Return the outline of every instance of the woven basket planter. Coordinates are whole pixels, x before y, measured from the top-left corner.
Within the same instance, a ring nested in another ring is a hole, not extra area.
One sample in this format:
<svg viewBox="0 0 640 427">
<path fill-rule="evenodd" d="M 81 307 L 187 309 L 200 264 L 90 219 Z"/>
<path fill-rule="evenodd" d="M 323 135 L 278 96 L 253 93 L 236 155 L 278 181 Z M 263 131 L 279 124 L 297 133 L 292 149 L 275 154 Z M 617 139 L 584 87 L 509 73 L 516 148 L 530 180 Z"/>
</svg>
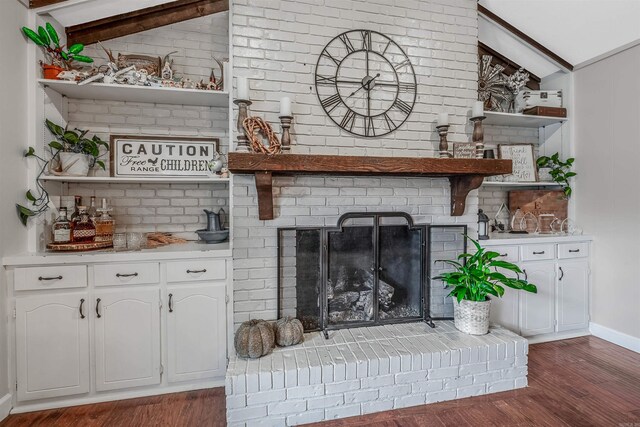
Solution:
<svg viewBox="0 0 640 427">
<path fill-rule="evenodd" d="M 458 303 L 457 299 L 453 297 L 454 313 L 454 322 L 457 329 L 465 333 L 473 335 L 483 335 L 488 333 L 491 301 L 488 299 L 483 302 L 478 302 L 463 300 Z"/>
</svg>

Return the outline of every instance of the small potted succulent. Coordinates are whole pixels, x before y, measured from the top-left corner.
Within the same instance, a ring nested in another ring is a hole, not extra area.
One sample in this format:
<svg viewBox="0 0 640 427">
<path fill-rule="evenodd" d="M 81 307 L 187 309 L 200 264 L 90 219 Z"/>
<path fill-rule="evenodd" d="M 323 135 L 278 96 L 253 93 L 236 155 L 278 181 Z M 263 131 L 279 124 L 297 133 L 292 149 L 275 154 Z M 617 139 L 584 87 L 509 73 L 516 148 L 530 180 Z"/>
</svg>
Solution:
<svg viewBox="0 0 640 427">
<path fill-rule="evenodd" d="M 89 131 L 77 129 L 70 130 L 66 127 L 62 127 L 54 123 L 47 119 L 45 122 L 47 127 L 57 140 L 51 141 L 48 145 L 53 151 L 53 158 L 59 158 L 59 164 L 54 173 L 62 175 L 77 176 L 86 176 L 91 168 L 97 164 L 104 170 L 106 164 L 99 158 L 105 155 L 100 153 L 100 147 L 104 147 L 108 152 L 109 144 L 95 135 L 91 138 L 85 137 Z"/>
<path fill-rule="evenodd" d="M 48 63 L 42 63 L 43 75 L 44 79 L 57 79 L 57 77 L 62 71 L 72 69 L 72 62 L 75 61 L 85 63 L 92 63 L 93 59 L 87 56 L 79 54 L 84 50 L 84 45 L 79 43 L 71 45 L 66 51 L 64 45 L 60 45 L 60 39 L 55 29 L 50 23 L 46 23 L 45 27 L 39 26 L 36 32 L 26 27 L 22 27 L 22 32 L 39 47 L 41 48 Z"/>
<path fill-rule="evenodd" d="M 540 179 L 543 181 L 551 181 L 555 182 L 561 186 L 566 198 L 570 197 L 572 193 L 572 189 L 568 182 L 569 178 L 575 177 L 577 174 L 571 170 L 572 167 L 575 160 L 574 158 L 569 158 L 565 161 L 560 160 L 559 153 L 556 153 L 551 156 L 542 156 L 537 159 L 537 163 Z"/>
<path fill-rule="evenodd" d="M 518 278 L 522 271 L 518 266 L 507 261 L 499 260 L 500 253 L 486 250 L 476 241 L 466 236 L 464 236 L 474 244 L 476 250 L 475 254 L 464 253 L 458 256 L 457 261 L 449 260 L 438 260 L 453 267 L 454 271 L 441 274 L 433 279 L 443 281 L 446 287 L 452 288 L 449 296 L 453 297 L 454 311 L 454 321 L 456 328 L 463 332 L 474 335 L 482 335 L 488 333 L 491 301 L 490 296 L 501 298 L 505 291 L 504 286 L 537 294 L 537 287 L 526 280 Z M 516 273 L 517 278 L 509 277 L 499 270 Z"/>
</svg>

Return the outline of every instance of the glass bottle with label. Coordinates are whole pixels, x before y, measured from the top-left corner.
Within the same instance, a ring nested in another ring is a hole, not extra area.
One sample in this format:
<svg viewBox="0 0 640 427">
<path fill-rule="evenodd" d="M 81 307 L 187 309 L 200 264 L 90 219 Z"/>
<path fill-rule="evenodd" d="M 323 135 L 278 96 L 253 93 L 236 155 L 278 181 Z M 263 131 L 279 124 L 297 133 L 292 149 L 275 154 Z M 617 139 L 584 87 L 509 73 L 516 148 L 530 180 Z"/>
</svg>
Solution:
<svg viewBox="0 0 640 427">
<path fill-rule="evenodd" d="M 75 198 L 74 206 L 74 211 L 70 214 L 69 218 L 73 226 L 73 224 L 79 213 L 79 208 L 82 204 L 82 197 L 77 195 L 73 197 Z"/>
<path fill-rule="evenodd" d="M 71 240 L 71 223 L 67 217 L 67 208 L 61 207 L 59 210 L 61 215 L 57 218 L 52 227 L 53 233 L 53 243 L 58 244 L 69 243 Z"/>
<path fill-rule="evenodd" d="M 79 214 L 75 219 L 73 225 L 73 242 L 81 243 L 92 242 L 96 235 L 96 229 L 89 219 L 87 207 L 83 206 L 78 206 L 78 210 Z"/>
<path fill-rule="evenodd" d="M 95 224 L 95 220 L 97 219 L 99 215 L 97 210 L 96 207 L 96 198 L 95 196 L 91 196 L 90 201 L 90 205 L 88 211 L 90 221 Z"/>
<path fill-rule="evenodd" d="M 96 233 L 95 242 L 113 242 L 113 237 L 115 229 L 115 220 L 108 213 L 112 210 L 107 207 L 106 199 L 102 199 L 102 207 L 97 210 L 100 212 L 100 216 L 95 220 Z"/>
</svg>

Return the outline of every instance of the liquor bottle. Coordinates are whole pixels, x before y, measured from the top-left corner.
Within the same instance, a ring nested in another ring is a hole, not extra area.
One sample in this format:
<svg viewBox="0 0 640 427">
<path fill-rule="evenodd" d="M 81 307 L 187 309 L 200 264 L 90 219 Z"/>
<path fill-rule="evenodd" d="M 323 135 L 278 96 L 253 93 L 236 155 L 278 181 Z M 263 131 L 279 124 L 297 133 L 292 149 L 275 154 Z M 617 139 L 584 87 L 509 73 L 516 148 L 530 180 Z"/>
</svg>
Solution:
<svg viewBox="0 0 640 427">
<path fill-rule="evenodd" d="M 79 215 L 75 219 L 73 225 L 73 242 L 79 242 L 77 243 L 88 242 L 92 242 L 96 235 L 96 229 L 89 219 L 89 216 L 87 211 L 87 207 L 83 206 L 78 206 Z"/>
<path fill-rule="evenodd" d="M 75 196 L 74 197 L 75 201 L 74 206 L 74 212 L 72 212 L 70 216 L 70 220 L 73 226 L 73 224 L 75 220 L 79 213 L 79 208 L 82 204 L 82 197 L 77 195 Z"/>
<path fill-rule="evenodd" d="M 71 241 L 71 223 L 67 217 L 67 208 L 62 206 L 59 210 L 61 215 L 57 218 L 52 227 L 53 233 L 53 243 L 57 244 L 68 243 Z"/>
<path fill-rule="evenodd" d="M 115 229 L 115 220 L 108 213 L 112 210 L 107 207 L 107 201 L 103 197 L 102 202 L 102 207 L 97 210 L 100 212 L 100 216 L 95 220 L 96 233 L 95 242 L 113 242 L 113 237 Z"/>
<path fill-rule="evenodd" d="M 90 221 L 95 225 L 95 221 L 99 215 L 98 216 L 98 212 L 96 208 L 96 198 L 95 196 L 91 196 L 90 201 L 90 205 L 88 211 Z"/>
</svg>

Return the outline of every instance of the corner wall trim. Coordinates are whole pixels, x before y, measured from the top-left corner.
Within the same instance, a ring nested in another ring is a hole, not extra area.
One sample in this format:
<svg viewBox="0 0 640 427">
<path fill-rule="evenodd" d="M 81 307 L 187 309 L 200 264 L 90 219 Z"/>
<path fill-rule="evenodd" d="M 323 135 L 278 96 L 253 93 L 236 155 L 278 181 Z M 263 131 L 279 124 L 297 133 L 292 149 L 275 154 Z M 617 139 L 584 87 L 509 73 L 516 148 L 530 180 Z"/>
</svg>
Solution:
<svg viewBox="0 0 640 427">
<path fill-rule="evenodd" d="M 640 338 L 631 336 L 606 327 L 595 323 L 591 322 L 589 328 L 592 335 L 623 347 L 635 352 L 640 353 Z"/>
<path fill-rule="evenodd" d="M 7 394 L 1 398 L 0 399 L 0 421 L 1 421 L 8 416 L 12 408 L 12 396 L 11 394 Z"/>
</svg>

